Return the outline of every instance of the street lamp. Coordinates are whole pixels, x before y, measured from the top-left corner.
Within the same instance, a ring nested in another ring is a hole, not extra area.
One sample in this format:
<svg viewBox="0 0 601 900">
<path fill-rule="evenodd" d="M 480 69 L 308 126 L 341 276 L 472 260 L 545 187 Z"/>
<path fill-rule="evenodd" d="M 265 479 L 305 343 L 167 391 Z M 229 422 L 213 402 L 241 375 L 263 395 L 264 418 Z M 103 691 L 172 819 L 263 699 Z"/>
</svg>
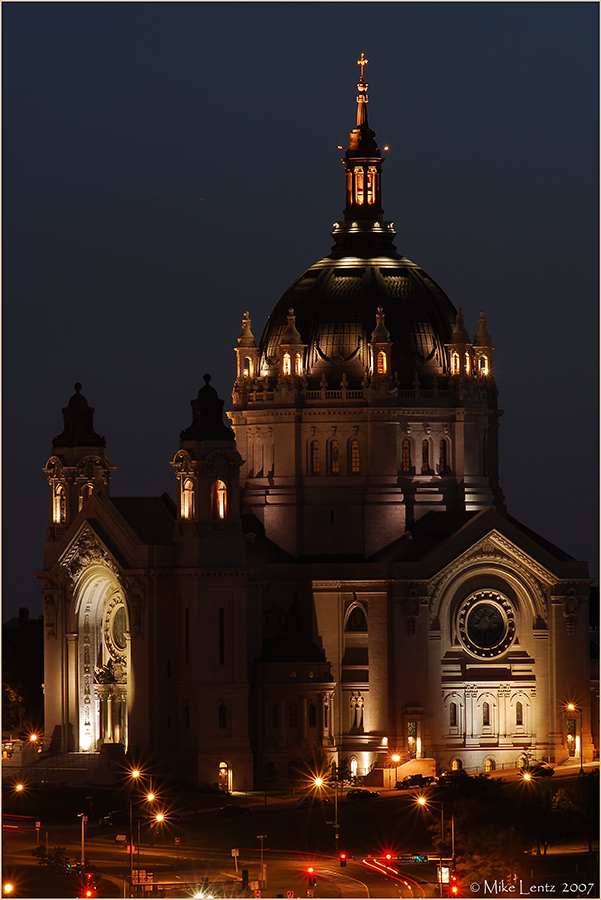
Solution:
<svg viewBox="0 0 601 900">
<path fill-rule="evenodd" d="M 441 814 L 441 839 L 439 857 L 440 862 L 439 875 L 440 898 L 443 898 L 443 858 L 444 836 L 444 803 L 440 802 Z M 451 854 L 452 860 L 452 867 L 454 870 L 455 862 L 455 843 L 454 820 L 454 816 L 452 811 L 451 816 L 451 828 L 452 850 Z M 419 796 L 416 801 L 421 807 L 426 808 L 432 801 L 427 800 L 425 796 Z"/>
<path fill-rule="evenodd" d="M 85 826 L 88 821 L 88 817 L 83 814 L 78 814 L 78 817 L 81 818 L 81 861 L 82 873 L 85 869 Z"/>
<path fill-rule="evenodd" d="M 392 768 L 396 769 L 395 770 L 395 783 L 396 781 L 396 776 L 401 757 L 399 754 L 393 754 L 391 757 Z M 391 789 L 392 783 L 392 779 L 390 778 L 391 772 L 389 774 L 389 789 Z"/>
<path fill-rule="evenodd" d="M 266 867 L 264 861 L 264 841 L 268 836 L 263 834 L 255 836 L 260 840 L 260 864 L 261 872 L 260 883 L 260 887 L 264 889 L 266 886 Z"/>
<path fill-rule="evenodd" d="M 577 707 L 572 703 L 567 704 L 567 709 L 571 712 L 575 712 L 579 714 L 580 722 L 580 770 L 579 774 L 582 775 L 584 774 L 583 761 L 583 725 L 582 718 L 583 720 L 582 708 Z"/>
</svg>

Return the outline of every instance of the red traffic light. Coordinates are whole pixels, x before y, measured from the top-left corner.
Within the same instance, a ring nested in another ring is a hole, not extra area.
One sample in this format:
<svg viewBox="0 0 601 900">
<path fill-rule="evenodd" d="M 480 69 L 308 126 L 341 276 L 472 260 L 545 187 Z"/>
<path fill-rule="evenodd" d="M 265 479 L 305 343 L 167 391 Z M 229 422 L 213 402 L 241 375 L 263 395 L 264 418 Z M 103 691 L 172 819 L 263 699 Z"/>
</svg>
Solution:
<svg viewBox="0 0 601 900">
<path fill-rule="evenodd" d="M 341 867 L 345 867 L 346 865 L 347 856 L 345 852 L 341 852 L 339 855 L 340 865 Z"/>
<path fill-rule="evenodd" d="M 392 856 L 390 853 L 388 853 L 385 858 L 386 858 L 387 861 L 391 860 Z"/>
<path fill-rule="evenodd" d="M 450 888 L 451 896 L 455 897 L 458 896 L 459 887 L 458 886 L 458 877 L 454 874 L 450 874 Z"/>
</svg>

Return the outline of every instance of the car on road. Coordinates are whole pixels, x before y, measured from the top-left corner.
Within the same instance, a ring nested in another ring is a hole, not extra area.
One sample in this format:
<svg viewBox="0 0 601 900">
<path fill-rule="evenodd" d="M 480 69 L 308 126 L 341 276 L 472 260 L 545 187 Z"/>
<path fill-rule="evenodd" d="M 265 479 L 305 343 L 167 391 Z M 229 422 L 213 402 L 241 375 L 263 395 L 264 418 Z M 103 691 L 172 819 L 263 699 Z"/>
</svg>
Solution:
<svg viewBox="0 0 601 900">
<path fill-rule="evenodd" d="M 469 777 L 467 773 L 464 769 L 454 769 L 442 773 L 436 780 L 436 784 L 440 786 L 450 786 L 463 784 L 467 779 Z"/>
<path fill-rule="evenodd" d="M 425 776 L 419 773 L 413 775 L 407 776 L 401 780 L 396 782 L 395 790 L 403 790 L 415 787 L 423 787 L 432 783 L 435 779 L 431 776 Z"/>
<path fill-rule="evenodd" d="M 520 770 L 521 774 L 525 776 L 527 774 L 531 777 L 550 777 L 554 775 L 554 771 L 552 767 L 545 763 L 541 762 L 522 767 Z"/>
<path fill-rule="evenodd" d="M 378 798 L 380 795 L 378 791 L 372 791 L 365 789 L 354 789 L 347 792 L 346 798 L 351 801 L 362 802 L 372 800 Z"/>
<path fill-rule="evenodd" d="M 331 804 L 330 798 L 323 798 L 315 796 L 306 796 L 301 798 L 295 802 L 295 808 L 310 808 L 316 806 L 322 806 Z"/>
<path fill-rule="evenodd" d="M 229 804 L 218 809 L 218 815 L 225 817 L 232 817 L 246 815 L 250 814 L 252 811 L 250 807 L 239 806 L 233 804 Z"/>
</svg>

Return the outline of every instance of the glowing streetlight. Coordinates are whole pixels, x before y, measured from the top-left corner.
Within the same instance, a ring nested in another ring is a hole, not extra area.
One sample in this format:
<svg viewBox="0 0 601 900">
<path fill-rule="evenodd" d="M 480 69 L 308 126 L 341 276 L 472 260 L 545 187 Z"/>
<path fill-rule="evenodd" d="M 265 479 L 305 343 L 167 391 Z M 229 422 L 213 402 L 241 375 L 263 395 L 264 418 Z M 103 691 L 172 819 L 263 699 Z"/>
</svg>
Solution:
<svg viewBox="0 0 601 900">
<path fill-rule="evenodd" d="M 9 882 L 5 883 L 3 888 L 3 892 L 5 896 L 9 896 L 12 894 L 13 890 L 13 884 Z"/>
<path fill-rule="evenodd" d="M 24 785 L 23 783 L 17 783 L 15 786 L 15 790 L 18 794 L 19 793 L 23 791 L 25 786 Z"/>
<path fill-rule="evenodd" d="M 441 817 L 441 840 L 439 858 L 440 865 L 439 872 L 440 898 L 443 898 L 443 856 L 444 834 L 444 805 L 441 801 L 440 805 Z M 452 865 L 454 871 L 455 857 L 455 844 L 454 817 L 452 812 L 451 817 L 452 857 Z M 423 796 L 418 796 L 417 803 L 423 808 L 427 808 L 432 801 Z"/>
</svg>

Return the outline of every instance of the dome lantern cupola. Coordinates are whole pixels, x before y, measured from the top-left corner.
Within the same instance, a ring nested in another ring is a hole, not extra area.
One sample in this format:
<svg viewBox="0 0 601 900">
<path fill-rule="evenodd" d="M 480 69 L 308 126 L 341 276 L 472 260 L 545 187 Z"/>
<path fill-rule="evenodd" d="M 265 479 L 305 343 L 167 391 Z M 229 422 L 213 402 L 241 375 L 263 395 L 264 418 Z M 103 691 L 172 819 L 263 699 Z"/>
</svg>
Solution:
<svg viewBox="0 0 601 900">
<path fill-rule="evenodd" d="M 244 379 L 251 379 L 256 377 L 258 372 L 258 361 L 259 353 L 254 336 L 251 329 L 251 319 L 248 311 L 243 314 L 242 325 L 242 331 L 240 335 L 237 339 L 237 346 L 235 350 L 237 358 L 237 380 Z"/>
</svg>

